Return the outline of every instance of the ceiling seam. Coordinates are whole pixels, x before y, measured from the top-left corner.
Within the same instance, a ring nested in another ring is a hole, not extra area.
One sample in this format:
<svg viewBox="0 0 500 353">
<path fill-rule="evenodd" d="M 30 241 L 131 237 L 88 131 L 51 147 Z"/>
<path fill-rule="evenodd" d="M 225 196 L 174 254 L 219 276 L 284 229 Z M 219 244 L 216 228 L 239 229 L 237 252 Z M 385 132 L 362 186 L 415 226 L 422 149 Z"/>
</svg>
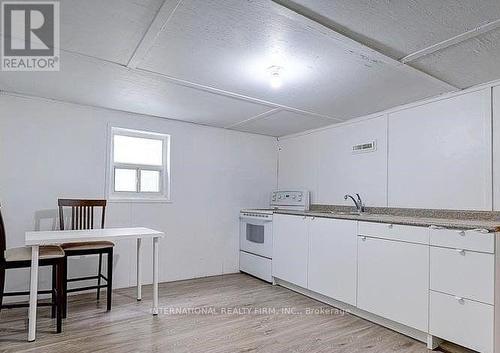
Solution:
<svg viewBox="0 0 500 353">
<path fill-rule="evenodd" d="M 498 19 L 476 27 L 475 28 L 434 44 L 425 48 L 421 49 L 402 58 L 398 60 L 404 64 L 418 59 L 449 47 L 463 42 L 467 40 L 471 39 L 500 27 L 500 19 Z"/>
<path fill-rule="evenodd" d="M 461 88 L 429 74 L 412 66 L 406 64 L 396 59 L 391 57 L 384 53 L 337 31 L 335 27 L 332 25 L 325 23 L 326 19 L 322 20 L 318 18 L 323 16 L 310 9 L 291 0 L 270 0 L 285 9 L 308 20 L 313 23 L 327 29 L 330 33 L 334 33 L 337 37 L 332 39 L 343 42 L 346 45 L 350 45 L 358 47 L 360 49 L 371 53 L 377 55 L 387 63 L 396 66 L 394 67 L 402 66 L 409 70 L 419 74 L 431 80 L 446 86 L 450 89 L 454 90 L 458 90 Z"/>
<path fill-rule="evenodd" d="M 231 125 L 226 126 L 223 128 L 230 129 L 240 126 L 238 125 L 241 125 L 247 123 L 251 121 L 260 120 L 268 117 L 273 115 L 278 112 L 284 110 L 280 108 L 275 108 L 270 110 L 269 110 L 244 120 Z"/>
<path fill-rule="evenodd" d="M 164 30 L 166 26 L 183 0 L 177 0 L 175 6 L 172 7 L 172 0 L 164 0 L 164 1 L 160 8 L 136 47 L 126 66 L 130 68 L 136 68 L 142 61 L 149 52 L 152 46 L 158 37 Z"/>
<path fill-rule="evenodd" d="M 231 129 L 236 129 L 240 126 L 252 121 L 256 121 L 265 120 L 273 116 L 277 113 L 282 112 L 290 112 L 289 110 L 278 108 L 271 110 L 257 115 L 253 117 L 240 122 L 230 126 L 224 128 Z M 318 118 L 316 117 L 310 116 L 309 114 L 298 114 L 300 119 L 304 120 L 304 121 L 308 120 L 308 115 L 311 119 Z M 346 121 L 347 120 L 342 120 L 344 121 L 335 121 L 337 123 L 342 123 Z M 334 124 L 334 120 L 333 122 L 332 120 L 332 124 L 327 126 L 335 125 Z M 278 139 L 281 136 L 277 136 Z M 243 130 L 237 130 L 240 131 L 245 131 Z M 280 135 L 283 136 L 288 136 L 286 135 Z"/>
</svg>

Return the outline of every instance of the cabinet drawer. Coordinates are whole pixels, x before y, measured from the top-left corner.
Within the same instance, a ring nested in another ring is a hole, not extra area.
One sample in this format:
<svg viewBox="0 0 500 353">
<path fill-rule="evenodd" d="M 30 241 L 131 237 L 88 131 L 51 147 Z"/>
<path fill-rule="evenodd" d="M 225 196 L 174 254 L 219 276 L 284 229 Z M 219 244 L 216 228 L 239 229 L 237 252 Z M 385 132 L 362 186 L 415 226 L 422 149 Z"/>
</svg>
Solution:
<svg viewBox="0 0 500 353">
<path fill-rule="evenodd" d="M 494 233 L 489 233 L 485 234 L 475 230 L 463 230 L 441 229 L 430 229 L 430 244 L 433 245 L 447 247 L 492 253 L 494 252 Z"/>
<path fill-rule="evenodd" d="M 383 223 L 363 222 L 359 222 L 359 227 L 358 231 L 359 235 L 394 240 L 424 244 L 429 244 L 429 229 L 426 227 L 421 227 L 392 224 Z"/>
<path fill-rule="evenodd" d="M 492 353 L 493 351 L 494 329 L 494 307 L 490 305 L 464 299 L 460 300 L 450 295 L 430 291 L 430 313 L 429 328 L 430 334 L 438 337 L 478 351 Z"/>
<path fill-rule="evenodd" d="M 430 285 L 431 289 L 457 296 L 478 301 L 494 305 L 494 254 L 481 253 L 465 250 L 431 247 L 430 254 Z"/>
</svg>

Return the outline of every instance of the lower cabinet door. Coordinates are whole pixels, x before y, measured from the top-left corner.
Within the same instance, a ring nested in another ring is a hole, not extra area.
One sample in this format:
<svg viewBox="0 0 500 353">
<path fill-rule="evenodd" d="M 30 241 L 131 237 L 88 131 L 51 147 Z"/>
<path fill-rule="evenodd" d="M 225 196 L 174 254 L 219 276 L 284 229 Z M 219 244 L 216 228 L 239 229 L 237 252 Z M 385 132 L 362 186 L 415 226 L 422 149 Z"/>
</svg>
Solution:
<svg viewBox="0 0 500 353">
<path fill-rule="evenodd" d="M 357 222 L 348 220 L 339 220 L 323 218 L 316 218 L 310 221 L 309 231 L 310 241 L 308 276 L 308 289 L 329 297 L 352 305 L 356 305 L 356 285 L 357 263 Z"/>
<path fill-rule="evenodd" d="M 493 353 L 494 329 L 494 306 L 437 292 L 431 291 L 430 296 L 430 323 L 429 332 L 433 335 L 483 353 Z"/>
<path fill-rule="evenodd" d="M 308 248 L 309 242 L 307 228 L 308 220 L 300 216 L 295 216 L 275 214 L 273 217 L 273 249 L 272 272 L 273 276 L 297 285 L 307 289 L 307 276 Z"/>
<path fill-rule="evenodd" d="M 426 332 L 428 331 L 428 302 L 429 280 L 429 248 L 425 245 L 362 237 L 358 238 L 358 291 L 357 304 L 359 308 L 380 316 L 413 328 Z"/>
</svg>

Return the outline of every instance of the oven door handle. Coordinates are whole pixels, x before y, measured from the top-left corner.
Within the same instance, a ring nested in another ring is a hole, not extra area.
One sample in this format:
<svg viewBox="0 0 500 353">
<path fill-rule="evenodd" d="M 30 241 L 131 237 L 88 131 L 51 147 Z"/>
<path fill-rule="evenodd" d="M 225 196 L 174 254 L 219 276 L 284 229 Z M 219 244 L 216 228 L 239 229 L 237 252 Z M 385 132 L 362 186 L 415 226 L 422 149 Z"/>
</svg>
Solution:
<svg viewBox="0 0 500 353">
<path fill-rule="evenodd" d="M 267 218 L 252 216 L 240 216 L 240 220 L 243 221 L 258 221 L 263 223 L 272 222 L 272 218 Z"/>
</svg>

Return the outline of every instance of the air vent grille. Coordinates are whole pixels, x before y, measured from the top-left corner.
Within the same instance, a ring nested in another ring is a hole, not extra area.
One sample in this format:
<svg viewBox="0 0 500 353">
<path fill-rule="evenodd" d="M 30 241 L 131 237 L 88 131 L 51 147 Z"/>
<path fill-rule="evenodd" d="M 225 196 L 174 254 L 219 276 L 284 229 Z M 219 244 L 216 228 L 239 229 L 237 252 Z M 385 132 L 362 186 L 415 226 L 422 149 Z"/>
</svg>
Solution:
<svg viewBox="0 0 500 353">
<path fill-rule="evenodd" d="M 352 146 L 352 153 L 363 153 L 372 152 L 376 150 L 376 141 L 372 141 L 370 142 L 359 144 Z"/>
</svg>

